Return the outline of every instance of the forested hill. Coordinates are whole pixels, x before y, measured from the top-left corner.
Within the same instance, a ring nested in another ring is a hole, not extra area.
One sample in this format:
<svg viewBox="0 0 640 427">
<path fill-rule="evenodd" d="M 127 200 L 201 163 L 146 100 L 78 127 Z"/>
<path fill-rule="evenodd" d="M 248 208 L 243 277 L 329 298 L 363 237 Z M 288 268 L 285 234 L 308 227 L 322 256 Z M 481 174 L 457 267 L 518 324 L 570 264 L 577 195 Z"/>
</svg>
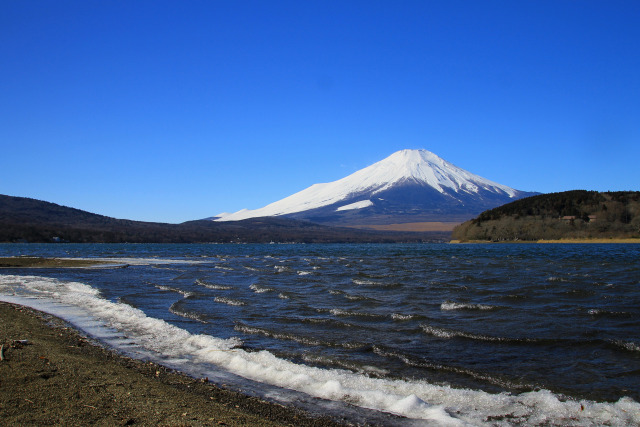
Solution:
<svg viewBox="0 0 640 427">
<path fill-rule="evenodd" d="M 453 239 L 461 241 L 528 241 L 564 239 L 627 238 L 640 238 L 640 192 L 635 191 L 615 192 L 602 192 L 578 190 L 546 194 L 521 199 L 484 212 L 477 217 L 456 227 L 452 235 Z"/>
<path fill-rule="evenodd" d="M 449 239 L 450 233 L 413 233 L 368 231 L 324 226 L 304 221 L 276 217 L 272 218 L 255 218 L 242 221 L 223 223 L 203 220 L 186 222 L 181 224 L 156 223 L 117 219 L 43 201 L 28 198 L 0 195 L 0 242 L 64 242 L 87 243 L 189 243 L 212 242 L 218 243 L 237 242 L 249 243 L 290 242 L 322 243 L 337 242 L 405 242 L 444 241 Z"/>
</svg>

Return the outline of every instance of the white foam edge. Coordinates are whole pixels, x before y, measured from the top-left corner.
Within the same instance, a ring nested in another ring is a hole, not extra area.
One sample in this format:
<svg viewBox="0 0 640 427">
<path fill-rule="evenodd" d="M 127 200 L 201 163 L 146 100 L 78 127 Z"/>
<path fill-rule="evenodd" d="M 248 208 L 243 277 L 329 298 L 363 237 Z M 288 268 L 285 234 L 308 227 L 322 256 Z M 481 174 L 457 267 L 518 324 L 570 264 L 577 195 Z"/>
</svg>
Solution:
<svg viewBox="0 0 640 427">
<path fill-rule="evenodd" d="M 116 257 L 101 257 L 97 258 L 63 258 L 61 259 L 76 260 L 84 260 L 106 262 L 111 262 L 117 265 L 127 264 L 128 265 L 149 265 L 172 264 L 195 264 L 212 263 L 212 260 L 197 260 L 181 259 L 159 258 L 154 258 Z"/>
<path fill-rule="evenodd" d="M 541 424 L 584 425 L 640 425 L 640 404 L 627 396 L 613 403 L 565 399 L 547 390 L 543 390 L 518 394 L 503 393 L 495 394 L 477 390 L 461 389 L 419 381 L 409 381 L 374 378 L 344 370 L 319 368 L 297 364 L 277 357 L 268 351 L 248 352 L 236 347 L 241 343 L 237 338 L 223 339 L 205 335 L 196 335 L 162 320 L 150 317 L 140 310 L 123 303 L 109 301 L 101 297 L 99 291 L 85 284 L 35 276 L 14 276 L 0 275 L 0 300 L 26 305 L 58 316 L 99 339 L 114 342 L 116 347 L 132 341 L 147 356 L 154 353 L 173 366 L 213 365 L 244 378 L 302 392 L 315 397 L 338 401 L 440 425 L 483 425 L 489 419 L 503 417 L 530 425 Z"/>
</svg>

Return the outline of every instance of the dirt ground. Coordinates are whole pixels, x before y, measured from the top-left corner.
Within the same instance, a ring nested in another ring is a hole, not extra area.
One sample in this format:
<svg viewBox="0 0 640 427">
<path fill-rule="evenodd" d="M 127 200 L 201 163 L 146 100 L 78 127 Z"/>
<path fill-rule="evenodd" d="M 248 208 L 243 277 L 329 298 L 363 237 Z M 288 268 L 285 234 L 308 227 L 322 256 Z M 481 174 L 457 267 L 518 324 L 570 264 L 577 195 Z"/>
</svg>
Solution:
<svg viewBox="0 0 640 427">
<path fill-rule="evenodd" d="M 0 303 L 0 403 L 0 425 L 71 426 L 88 425 L 107 426 L 128 425 L 161 426 L 329 426 L 346 425 L 327 418 L 314 418 L 300 410 L 271 403 L 212 385 L 203 379 L 195 379 L 153 363 L 127 358 L 94 343 L 61 320 L 49 315 L 25 307 L 4 303 Z"/>
</svg>

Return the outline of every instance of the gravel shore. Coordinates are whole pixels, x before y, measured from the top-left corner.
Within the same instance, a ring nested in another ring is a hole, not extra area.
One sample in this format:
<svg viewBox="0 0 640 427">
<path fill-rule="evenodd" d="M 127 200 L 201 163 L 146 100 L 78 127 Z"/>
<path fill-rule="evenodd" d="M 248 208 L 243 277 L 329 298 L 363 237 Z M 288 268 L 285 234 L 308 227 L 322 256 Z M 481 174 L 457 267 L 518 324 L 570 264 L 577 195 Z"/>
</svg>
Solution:
<svg viewBox="0 0 640 427">
<path fill-rule="evenodd" d="M 4 425 L 85 425 L 114 426 L 119 425 L 174 426 L 344 426 L 329 418 L 316 418 L 297 409 L 276 404 L 212 385 L 205 380 L 195 379 L 156 364 L 124 357 L 95 343 L 58 318 L 26 307 L 0 302 L 0 343 L 2 347 L 0 365 L 0 423 Z"/>
<path fill-rule="evenodd" d="M 0 257 L 0 268 L 67 268 L 90 267 L 95 267 L 112 264 L 100 260 L 80 259 L 58 258 L 49 258 L 25 256 L 21 256 L 17 257 Z"/>
</svg>

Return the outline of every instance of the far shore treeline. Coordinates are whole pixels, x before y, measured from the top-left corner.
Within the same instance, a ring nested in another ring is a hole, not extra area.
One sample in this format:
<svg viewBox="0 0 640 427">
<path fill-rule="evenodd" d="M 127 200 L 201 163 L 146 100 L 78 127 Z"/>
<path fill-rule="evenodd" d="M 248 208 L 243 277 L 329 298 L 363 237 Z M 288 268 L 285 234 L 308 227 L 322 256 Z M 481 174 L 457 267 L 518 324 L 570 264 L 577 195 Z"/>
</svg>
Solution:
<svg viewBox="0 0 640 427">
<path fill-rule="evenodd" d="M 117 219 L 51 203 L 28 198 L 0 195 L 0 242 L 22 242 L 37 243 L 60 242 L 83 243 L 291 243 L 380 243 L 407 242 L 441 242 L 450 240 L 450 232 L 400 232 L 359 230 L 351 228 L 323 226 L 309 222 L 277 217 L 256 218 L 233 222 L 215 222 L 207 220 L 191 221 L 179 224 L 156 223 Z"/>
<path fill-rule="evenodd" d="M 458 226 L 452 231 L 452 238 L 461 242 L 480 241 L 502 242 L 511 241 L 529 241 L 571 239 L 629 239 L 640 238 L 640 191 L 603 192 L 574 190 L 565 192 L 539 195 L 518 200 L 484 212 L 477 217 Z"/>
<path fill-rule="evenodd" d="M 400 232 L 365 230 L 343 227 L 333 227 L 281 217 L 264 217 L 232 222 L 215 222 L 207 220 L 191 221 L 179 224 L 154 223 L 117 219 L 34 199 L 0 195 L 0 242 L 138 243 L 349 243 L 446 242 L 451 239 L 462 242 L 515 242 L 569 240 L 624 239 L 640 239 L 640 191 L 603 192 L 574 190 L 563 192 L 538 195 L 518 200 L 484 212 L 477 217 L 457 226 L 452 232 Z"/>
</svg>

